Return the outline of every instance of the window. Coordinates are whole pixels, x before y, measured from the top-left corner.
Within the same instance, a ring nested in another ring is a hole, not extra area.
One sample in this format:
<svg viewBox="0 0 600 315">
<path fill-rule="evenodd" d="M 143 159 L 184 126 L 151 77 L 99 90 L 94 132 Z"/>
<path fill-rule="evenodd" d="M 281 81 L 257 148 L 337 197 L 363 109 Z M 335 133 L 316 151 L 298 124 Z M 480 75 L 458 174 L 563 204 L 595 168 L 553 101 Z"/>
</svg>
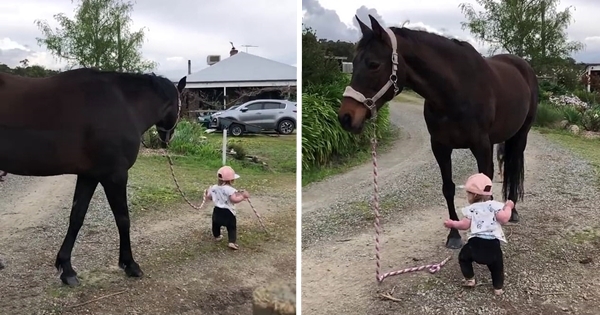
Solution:
<svg viewBox="0 0 600 315">
<path fill-rule="evenodd" d="M 247 110 L 261 110 L 263 106 L 263 103 L 255 103 L 251 104 L 247 106 L 246 107 Z"/>
<path fill-rule="evenodd" d="M 265 110 L 270 109 L 281 109 L 285 108 L 285 105 L 281 103 L 277 102 L 265 102 L 264 104 L 264 108 Z"/>
</svg>

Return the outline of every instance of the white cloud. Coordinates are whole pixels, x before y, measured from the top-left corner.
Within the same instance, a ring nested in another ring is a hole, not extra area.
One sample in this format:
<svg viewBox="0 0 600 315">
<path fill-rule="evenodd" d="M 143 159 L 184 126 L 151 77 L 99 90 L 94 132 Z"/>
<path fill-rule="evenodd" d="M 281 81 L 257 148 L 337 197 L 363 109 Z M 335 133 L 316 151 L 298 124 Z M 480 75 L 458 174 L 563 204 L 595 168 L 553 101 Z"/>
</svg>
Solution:
<svg viewBox="0 0 600 315">
<path fill-rule="evenodd" d="M 422 28 L 431 32 L 467 41 L 482 53 L 488 52 L 489 45 L 476 41 L 470 33 L 462 29 L 460 23 L 466 20 L 458 5 L 465 2 L 472 3 L 476 11 L 481 8 L 472 0 L 443 0 L 405 1 L 401 3 L 384 0 L 347 0 L 343 2 L 338 0 L 303 0 L 303 22 L 317 30 L 317 36 L 323 36 L 328 39 L 337 40 L 358 40 L 359 33 L 356 29 L 354 17 L 357 12 L 361 19 L 366 18 L 359 13 L 369 9 L 381 17 L 383 23 L 390 26 L 402 24 L 405 20 L 410 20 L 409 28 Z M 587 0 L 562 0 L 558 7 L 559 11 L 569 6 L 576 7 L 572 12 L 574 20 L 567 30 L 571 40 L 585 41 L 586 49 L 574 55 L 576 60 L 588 62 L 600 62 L 600 44 L 596 37 L 600 37 L 600 32 L 597 26 L 597 14 L 600 10 L 600 2 Z M 364 23 L 369 24 L 368 19 Z"/>
<path fill-rule="evenodd" d="M 0 50 L 6 50 L 17 49 L 29 52 L 31 50 L 30 49 L 14 41 L 7 37 L 3 38 L 0 38 Z"/>
<path fill-rule="evenodd" d="M 167 6 L 163 0 L 145 0 L 136 2 L 132 16 L 132 31 L 145 27 L 146 40 L 142 48 L 143 57 L 160 63 L 156 73 L 174 77 L 187 74 L 187 60 L 191 59 L 194 72 L 206 67 L 206 55 L 217 54 L 227 58 L 231 46 L 228 42 L 233 41 L 236 47 L 242 51 L 242 44 L 252 44 L 260 47 L 250 49 L 250 53 L 290 64 L 296 63 L 296 41 L 297 35 L 296 0 L 231 0 L 220 2 L 177 0 L 171 0 Z M 26 57 L 32 64 L 38 64 L 54 68 L 64 67 L 64 62 L 58 62 L 42 48 L 38 46 L 36 40 L 42 34 L 34 23 L 37 19 L 49 21 L 51 27 L 58 26 L 52 16 L 60 12 L 72 17 L 77 1 L 65 0 L 20 0 L 16 1 L 0 1 L 0 63 L 9 63 L 13 66 Z"/>
</svg>

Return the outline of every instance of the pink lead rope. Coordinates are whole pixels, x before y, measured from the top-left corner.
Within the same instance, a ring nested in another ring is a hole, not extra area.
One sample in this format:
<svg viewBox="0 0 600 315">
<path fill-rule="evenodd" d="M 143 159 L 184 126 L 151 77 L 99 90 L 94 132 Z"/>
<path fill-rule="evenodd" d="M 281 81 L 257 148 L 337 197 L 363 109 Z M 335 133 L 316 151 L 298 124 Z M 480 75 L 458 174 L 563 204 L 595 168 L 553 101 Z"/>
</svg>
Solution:
<svg viewBox="0 0 600 315">
<path fill-rule="evenodd" d="M 426 269 L 432 274 L 438 271 L 450 260 L 452 256 L 449 256 L 439 263 L 419 266 L 381 274 L 381 257 L 380 253 L 381 251 L 380 238 L 381 230 L 380 215 L 379 194 L 377 178 L 378 177 L 377 164 L 377 156 L 376 152 L 377 146 L 377 137 L 374 129 L 374 135 L 371 141 L 372 145 L 373 178 L 374 193 L 373 194 L 373 208 L 375 216 L 375 228 L 376 236 L 375 234 L 376 264 L 376 280 L 380 283 L 386 278 L 406 273 L 421 271 Z"/>
</svg>

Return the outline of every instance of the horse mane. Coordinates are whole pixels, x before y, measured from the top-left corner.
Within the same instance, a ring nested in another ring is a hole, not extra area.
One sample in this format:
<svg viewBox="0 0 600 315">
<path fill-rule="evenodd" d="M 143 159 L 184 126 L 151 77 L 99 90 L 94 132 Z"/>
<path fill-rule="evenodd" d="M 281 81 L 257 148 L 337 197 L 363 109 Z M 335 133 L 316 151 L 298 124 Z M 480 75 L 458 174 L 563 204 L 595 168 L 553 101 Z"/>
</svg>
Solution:
<svg viewBox="0 0 600 315">
<path fill-rule="evenodd" d="M 422 30 L 415 30 L 403 27 L 390 27 L 393 33 L 407 40 L 417 43 L 425 44 L 426 45 L 436 47 L 443 51 L 445 51 L 458 48 L 465 49 L 471 53 L 475 53 L 477 56 L 481 57 L 479 53 L 470 43 L 460 40 L 454 38 L 450 39 L 446 37 L 433 33 Z M 376 39 L 373 32 L 369 32 L 364 34 L 357 44 L 357 50 L 368 46 L 372 41 Z"/>
<path fill-rule="evenodd" d="M 461 52 L 467 52 L 472 53 L 481 58 L 481 56 L 477 50 L 468 42 L 454 38 L 450 38 L 423 30 L 416 30 L 405 28 L 391 27 L 392 31 L 403 38 L 409 40 L 438 48 L 442 51 L 452 50 L 457 48 L 466 49 Z"/>
<path fill-rule="evenodd" d="M 119 81 L 119 85 L 126 90 L 136 90 L 141 85 L 148 87 L 158 95 L 164 102 L 172 102 L 178 99 L 178 93 L 175 86 L 170 80 L 163 76 L 157 75 L 153 73 L 148 74 L 140 73 L 131 73 L 93 69 L 92 68 L 82 69 L 83 70 L 88 71 L 94 74 L 104 76 L 110 76 L 115 78 Z"/>
</svg>

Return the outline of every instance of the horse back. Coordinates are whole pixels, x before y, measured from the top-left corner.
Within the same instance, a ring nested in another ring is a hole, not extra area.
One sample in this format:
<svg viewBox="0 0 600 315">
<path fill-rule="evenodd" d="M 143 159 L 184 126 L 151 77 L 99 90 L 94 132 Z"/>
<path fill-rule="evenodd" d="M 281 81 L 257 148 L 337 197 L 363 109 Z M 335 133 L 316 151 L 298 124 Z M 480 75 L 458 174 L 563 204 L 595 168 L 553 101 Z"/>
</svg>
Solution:
<svg viewBox="0 0 600 315">
<path fill-rule="evenodd" d="M 48 78 L 29 78 L 0 73 L 0 164 L 11 173 L 22 175 L 31 175 L 44 176 L 69 173 L 74 174 L 98 169 L 103 164 L 112 165 L 124 159 L 118 155 L 124 152 L 127 156 L 124 167 L 132 165 L 137 155 L 136 141 L 139 141 L 135 112 L 129 109 L 130 104 L 116 82 L 106 75 L 97 75 L 84 69 L 64 72 Z M 28 143 L 27 149 L 23 147 L 23 143 Z"/>
<path fill-rule="evenodd" d="M 69 71 L 45 78 L 32 78 L 0 73 L 0 125 L 18 128 L 37 128 L 48 129 L 63 128 L 67 126 L 74 128 L 78 125 L 103 122 L 102 117 L 109 114 L 114 115 L 122 109 L 116 111 L 119 105 L 126 104 L 123 94 L 117 86 L 102 76 L 84 75 L 86 72 L 75 73 Z"/>
</svg>

